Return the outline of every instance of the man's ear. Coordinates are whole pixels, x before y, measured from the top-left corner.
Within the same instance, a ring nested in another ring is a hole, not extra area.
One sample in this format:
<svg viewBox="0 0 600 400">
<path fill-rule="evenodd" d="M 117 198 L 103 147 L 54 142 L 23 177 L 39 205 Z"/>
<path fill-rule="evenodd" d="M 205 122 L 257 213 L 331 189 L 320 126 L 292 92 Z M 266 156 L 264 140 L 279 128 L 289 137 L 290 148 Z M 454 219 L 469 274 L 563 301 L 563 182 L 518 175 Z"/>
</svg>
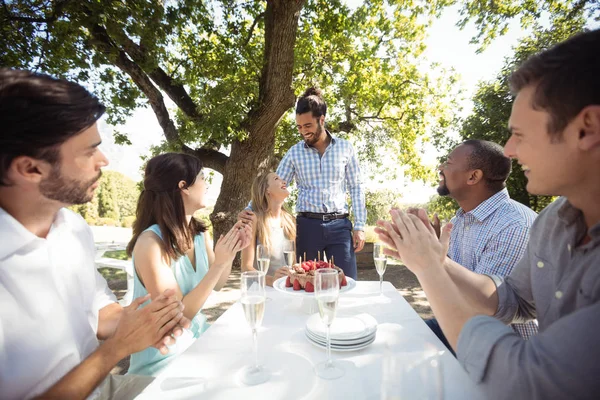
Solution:
<svg viewBox="0 0 600 400">
<path fill-rule="evenodd" d="M 325 122 L 325 117 L 323 114 L 319 119 L 321 127 L 322 126 L 323 126 Z"/>
<path fill-rule="evenodd" d="M 471 171 L 471 173 L 467 182 L 468 185 L 474 185 L 480 182 L 483 178 L 483 174 L 482 170 L 478 169 Z"/>
<path fill-rule="evenodd" d="M 592 105 L 594 106 L 589 106 L 583 109 L 581 113 L 582 123 L 579 133 L 578 144 L 580 149 L 584 151 L 588 151 L 599 146 L 600 146 L 600 105 Z"/>
<path fill-rule="evenodd" d="M 19 156 L 14 158 L 10 165 L 8 173 L 8 177 L 10 181 L 24 181 L 30 183 L 37 183 L 41 182 L 44 176 L 50 175 L 52 167 L 48 162 L 27 156 Z"/>
</svg>

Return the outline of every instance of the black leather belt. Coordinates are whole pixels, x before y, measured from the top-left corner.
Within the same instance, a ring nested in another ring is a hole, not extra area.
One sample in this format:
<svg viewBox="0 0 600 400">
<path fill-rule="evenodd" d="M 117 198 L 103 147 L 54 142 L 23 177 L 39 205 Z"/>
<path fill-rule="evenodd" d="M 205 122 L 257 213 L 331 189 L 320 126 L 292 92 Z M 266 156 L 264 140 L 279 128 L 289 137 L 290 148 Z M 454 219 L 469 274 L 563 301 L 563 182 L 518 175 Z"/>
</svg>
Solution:
<svg viewBox="0 0 600 400">
<path fill-rule="evenodd" d="M 318 219 L 324 221 L 328 221 L 347 218 L 349 214 L 345 213 L 341 214 L 342 213 L 319 213 L 303 212 L 299 212 L 298 215 L 304 217 L 314 219 Z"/>
</svg>

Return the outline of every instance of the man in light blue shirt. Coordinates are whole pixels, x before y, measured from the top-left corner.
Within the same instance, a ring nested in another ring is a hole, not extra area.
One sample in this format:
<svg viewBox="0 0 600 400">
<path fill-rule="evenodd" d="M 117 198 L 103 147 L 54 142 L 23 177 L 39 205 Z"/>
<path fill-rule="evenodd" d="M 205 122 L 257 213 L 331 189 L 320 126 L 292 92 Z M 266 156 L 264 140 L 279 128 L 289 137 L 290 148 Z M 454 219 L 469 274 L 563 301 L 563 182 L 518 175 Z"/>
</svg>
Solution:
<svg viewBox="0 0 600 400">
<path fill-rule="evenodd" d="M 296 107 L 296 123 L 303 140 L 290 148 L 282 160 L 276 172 L 287 184 L 296 181 L 299 192 L 296 208 L 297 216 L 297 227 L 296 246 L 297 256 L 309 259 L 317 259 L 318 253 L 325 253 L 330 260 L 333 256 L 336 265 L 343 269 L 346 275 L 356 279 L 357 275 L 355 253 L 363 249 L 365 237 L 364 230 L 366 219 L 365 197 L 361 182 L 360 168 L 352 145 L 346 140 L 332 136 L 324 127 L 327 107 L 318 89 L 310 88 L 299 98 Z M 349 211 L 346 199 L 346 192 L 350 194 L 354 216 L 354 228 L 348 218 Z M 247 210 L 240 213 L 240 218 L 252 220 L 251 213 Z"/>
<path fill-rule="evenodd" d="M 448 257 L 456 263 L 478 274 L 507 276 L 523 255 L 529 238 L 529 230 L 537 214 L 529 208 L 511 199 L 506 188 L 506 181 L 511 171 L 511 160 L 504 155 L 502 147 L 496 143 L 478 140 L 467 140 L 453 150 L 440 168 L 440 183 L 437 190 L 440 195 L 454 198 L 460 207 L 452 221 L 453 226 L 448 253 Z M 522 337 L 527 339 L 537 333 L 537 325 L 534 320 L 521 324 L 513 324 L 512 328 Z M 450 348 L 436 320 L 426 320 L 428 325 L 445 344 Z"/>
</svg>

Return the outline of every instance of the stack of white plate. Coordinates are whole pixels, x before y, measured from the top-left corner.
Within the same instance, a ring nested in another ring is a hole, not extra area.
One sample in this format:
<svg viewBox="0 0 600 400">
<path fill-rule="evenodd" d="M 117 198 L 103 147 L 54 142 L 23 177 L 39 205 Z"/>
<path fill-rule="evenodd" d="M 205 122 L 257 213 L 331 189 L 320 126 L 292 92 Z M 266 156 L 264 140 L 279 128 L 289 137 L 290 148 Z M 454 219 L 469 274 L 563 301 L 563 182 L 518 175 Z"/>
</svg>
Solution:
<svg viewBox="0 0 600 400">
<path fill-rule="evenodd" d="M 370 315 L 364 313 L 349 317 L 336 317 L 331 326 L 330 338 L 331 340 L 331 349 L 337 351 L 352 351 L 364 348 L 371 344 L 376 339 L 377 321 Z M 312 315 L 307 321 L 305 329 L 306 336 L 311 343 L 321 347 L 326 347 L 326 325 L 322 322 L 319 313 Z"/>
</svg>

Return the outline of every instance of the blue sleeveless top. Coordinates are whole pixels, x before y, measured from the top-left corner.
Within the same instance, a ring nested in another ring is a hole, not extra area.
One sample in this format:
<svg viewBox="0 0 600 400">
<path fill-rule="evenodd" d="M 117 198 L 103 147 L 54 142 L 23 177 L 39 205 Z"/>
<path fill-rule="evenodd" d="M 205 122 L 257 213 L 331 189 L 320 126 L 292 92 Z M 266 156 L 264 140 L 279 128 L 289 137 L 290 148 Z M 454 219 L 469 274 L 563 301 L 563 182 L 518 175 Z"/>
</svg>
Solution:
<svg viewBox="0 0 600 400">
<path fill-rule="evenodd" d="M 199 311 L 191 321 L 190 332 L 184 330 L 184 334 L 177 338 L 175 346 L 170 346 L 168 354 L 163 355 L 155 347 L 150 347 L 140 352 L 131 355 L 128 374 L 147 375 L 154 375 L 167 365 L 176 355 L 181 353 L 191 345 L 210 326 L 206 321 L 206 317 Z M 171 263 L 171 268 L 181 291 L 184 296 L 198 285 L 208 271 L 208 259 L 203 232 L 194 237 L 194 248 L 196 265 L 194 269 L 188 256 L 184 255 Z M 134 282 L 133 299 L 145 296 L 148 292 L 139 279 L 134 265 Z M 156 223 L 143 232 L 152 231 L 162 240 L 162 235 L 159 227 Z M 151 300 L 147 300 L 142 306 L 146 306 Z"/>
</svg>

